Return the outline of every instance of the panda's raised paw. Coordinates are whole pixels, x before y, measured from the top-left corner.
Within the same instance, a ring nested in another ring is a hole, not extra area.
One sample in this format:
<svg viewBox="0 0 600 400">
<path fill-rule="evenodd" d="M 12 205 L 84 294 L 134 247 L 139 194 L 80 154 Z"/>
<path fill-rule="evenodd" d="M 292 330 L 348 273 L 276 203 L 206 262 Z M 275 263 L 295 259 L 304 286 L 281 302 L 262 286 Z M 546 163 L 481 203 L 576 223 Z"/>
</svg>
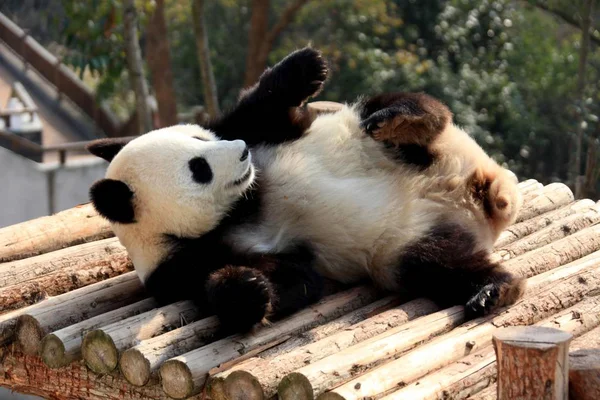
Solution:
<svg viewBox="0 0 600 400">
<path fill-rule="evenodd" d="M 212 310 L 219 318 L 222 326 L 225 330 L 235 332 L 244 332 L 249 330 L 258 323 L 264 321 L 271 311 L 271 304 L 273 293 L 270 281 L 261 272 L 255 269 L 244 267 L 228 266 L 212 273 L 206 284 L 206 294 Z"/>
<path fill-rule="evenodd" d="M 474 296 L 469 300 L 465 306 L 465 316 L 468 320 L 486 315 L 495 308 L 499 304 L 500 294 L 499 287 L 495 284 L 487 284 Z"/>
<path fill-rule="evenodd" d="M 320 91 L 328 75 L 328 67 L 320 52 L 307 46 L 290 54 L 262 75 L 260 81 L 259 88 L 267 90 L 270 94 L 276 97 L 280 104 L 291 107 L 299 106 L 310 97 L 317 95 Z"/>
</svg>

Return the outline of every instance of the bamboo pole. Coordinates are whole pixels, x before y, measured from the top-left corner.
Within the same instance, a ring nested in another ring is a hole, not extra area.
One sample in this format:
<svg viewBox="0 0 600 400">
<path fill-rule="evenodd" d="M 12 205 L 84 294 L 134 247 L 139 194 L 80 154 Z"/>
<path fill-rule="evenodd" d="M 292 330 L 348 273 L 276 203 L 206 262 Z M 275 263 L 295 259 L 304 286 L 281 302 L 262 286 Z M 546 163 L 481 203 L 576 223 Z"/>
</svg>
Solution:
<svg viewBox="0 0 600 400">
<path fill-rule="evenodd" d="M 30 305 L 48 297 L 60 295 L 68 292 L 133 270 L 133 266 L 127 255 L 126 250 L 120 245 L 116 239 L 111 238 L 55 251 L 26 259 L 14 261 L 0 265 L 0 313 Z"/>
<path fill-rule="evenodd" d="M 81 346 L 84 335 L 88 332 L 98 328 L 156 308 L 157 304 L 154 300 L 149 298 L 117 309 L 80 322 L 62 329 L 52 332 L 44 337 L 41 344 L 41 358 L 46 365 L 51 368 L 58 368 L 63 367 L 76 360 L 80 359 L 81 355 Z"/>
<path fill-rule="evenodd" d="M 98 215 L 91 204 L 87 203 L 58 213 L 54 215 L 39 218 L 0 229 L 0 262 L 6 262 L 26 258 L 82 243 L 94 241 L 114 236 L 109 224 L 105 219 Z"/>
<path fill-rule="evenodd" d="M 418 326 L 427 323 L 427 319 L 419 318 L 436 311 L 435 306 L 427 299 L 417 299 L 353 325 L 339 332 L 311 342 L 303 346 L 292 349 L 284 354 L 278 353 L 262 358 L 257 357 L 247 360 L 216 376 L 223 377 L 236 370 L 245 370 L 257 378 L 263 387 L 268 398 L 275 394 L 281 378 L 295 370 L 329 356 L 356 344 L 381 334 L 387 331 L 390 341 L 394 336 L 394 331 L 400 339 L 409 327 L 402 324 L 418 318 L 413 325 Z M 440 326 L 446 328 L 450 326 L 445 324 L 431 324 L 431 330 L 418 337 L 426 337 L 433 332 L 439 332 Z M 387 323 L 399 315 L 411 314 L 412 318 L 403 318 L 401 323 L 395 323 L 396 328 Z M 408 337 L 404 337 L 405 342 L 399 341 L 404 349 L 412 343 Z M 447 311 L 441 311 L 442 315 L 450 321 L 453 317 L 447 317 Z M 457 317 L 456 321 L 462 320 Z"/>
<path fill-rule="evenodd" d="M 412 351 L 401 357 L 344 384 L 333 391 L 349 399 L 383 394 L 396 388 L 398 384 L 406 384 L 423 376 L 434 369 L 440 368 L 455 361 L 466 353 L 483 347 L 491 342 L 491 335 L 498 327 L 531 324 L 557 311 L 573 305 L 597 288 L 600 283 L 600 266 L 594 266 L 566 279 L 533 292 L 526 293 L 526 297 L 503 313 L 475 320 Z M 345 379 L 324 371 L 337 371 L 341 376 L 339 362 L 334 362 L 335 355 L 297 371 L 305 373 L 318 393 L 337 383 Z M 357 360 L 353 360 L 352 366 L 357 365 Z M 352 347 L 345 351 L 352 353 Z"/>
<path fill-rule="evenodd" d="M 539 215 L 556 209 L 562 206 L 573 202 L 574 198 L 573 194 L 569 187 L 562 183 L 553 183 L 543 187 L 541 195 L 531 200 L 528 204 L 524 204 L 519 213 L 517 218 L 517 222 L 521 222 Z"/>
<path fill-rule="evenodd" d="M 41 334 L 57 330 L 84 320 L 127 305 L 140 300 L 145 297 L 142 285 L 135 272 L 131 272 L 54 297 L 46 299 L 36 304 L 4 314 L 0 316 L 0 345 L 14 338 L 24 346 L 23 337 L 18 333 L 25 328 L 30 331 L 35 328 Z M 37 336 L 34 341 L 28 340 L 34 346 L 26 346 L 22 349 L 28 354 L 37 354 L 41 347 L 41 336 Z M 34 328 L 27 327 L 33 323 Z"/>
<path fill-rule="evenodd" d="M 600 220 L 600 206 L 595 205 L 585 211 L 574 214 L 563 219 L 555 220 L 555 222 L 548 226 L 523 238 L 501 248 L 497 248 L 492 257 L 493 261 L 498 261 L 511 259 L 527 252 L 555 242 L 563 238 L 576 233 L 590 226 L 597 224 Z"/>
<path fill-rule="evenodd" d="M 501 248 L 515 241 L 555 223 L 555 221 L 559 220 L 579 212 L 584 212 L 588 210 L 596 204 L 592 200 L 584 199 L 575 202 L 562 207 L 556 210 L 541 214 L 528 220 L 518 223 L 512 225 L 503 231 L 500 235 L 495 244 L 496 248 Z"/>
<path fill-rule="evenodd" d="M 557 329 L 537 326 L 521 326 L 498 329 L 492 337 L 497 359 L 498 377 L 497 385 L 498 389 L 497 396 L 499 400 L 527 399 L 568 400 L 568 367 L 569 363 L 568 348 L 573 336 L 569 333 Z"/>
<path fill-rule="evenodd" d="M 130 317 L 95 329 L 86 333 L 81 348 L 84 362 L 93 371 L 99 374 L 105 374 L 115 369 L 117 365 L 119 352 L 141 340 L 153 338 L 163 333 L 181 326 L 197 319 L 201 314 L 197 306 L 190 301 L 180 301 L 169 305 L 147 311 Z M 116 357 L 97 357 L 98 354 L 114 354 Z"/>
<path fill-rule="evenodd" d="M 159 372 L 163 388 L 168 395 L 174 398 L 184 398 L 199 390 L 205 381 L 207 375 L 211 369 L 228 362 L 261 347 L 268 348 L 272 342 L 279 343 L 287 336 L 312 327 L 335 318 L 375 300 L 378 293 L 372 288 L 361 286 L 325 298 L 318 303 L 302 310 L 293 315 L 274 324 L 270 328 L 259 329 L 255 334 L 239 335 L 233 335 L 169 360 L 160 367 Z"/>
</svg>

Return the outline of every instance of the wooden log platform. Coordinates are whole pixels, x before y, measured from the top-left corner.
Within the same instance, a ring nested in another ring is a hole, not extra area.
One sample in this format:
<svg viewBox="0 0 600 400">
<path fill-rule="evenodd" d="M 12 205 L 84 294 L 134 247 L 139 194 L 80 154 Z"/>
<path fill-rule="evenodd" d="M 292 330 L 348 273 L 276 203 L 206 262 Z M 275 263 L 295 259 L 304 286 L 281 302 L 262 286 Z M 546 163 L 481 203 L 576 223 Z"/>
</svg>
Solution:
<svg viewBox="0 0 600 400">
<path fill-rule="evenodd" d="M 161 308 L 146 295 L 125 251 L 106 224 L 88 204 L 47 217 L 0 229 L 0 386 L 53 399 L 140 400 L 180 398 L 201 399 L 363 399 L 497 399 L 497 360 L 491 338 L 505 327 L 532 326 L 536 329 L 554 328 L 573 336 L 569 351 L 569 390 L 572 398 L 596 398 L 597 360 L 600 341 L 600 205 L 589 199 L 575 201 L 571 192 L 563 183 L 544 185 L 532 179 L 519 183 L 525 201 L 517 222 L 500 235 L 493 257 L 528 280 L 525 296 L 516 304 L 487 317 L 465 322 L 461 305 L 442 310 L 428 299 L 404 299 L 366 285 L 334 291 L 320 302 L 278 322 L 243 335 L 219 336 L 218 320 L 182 301 Z M 326 113 L 329 104 L 320 105 Z M 554 365 L 548 363 L 548 376 Z M 566 387 L 559 382 L 561 394 Z"/>
</svg>

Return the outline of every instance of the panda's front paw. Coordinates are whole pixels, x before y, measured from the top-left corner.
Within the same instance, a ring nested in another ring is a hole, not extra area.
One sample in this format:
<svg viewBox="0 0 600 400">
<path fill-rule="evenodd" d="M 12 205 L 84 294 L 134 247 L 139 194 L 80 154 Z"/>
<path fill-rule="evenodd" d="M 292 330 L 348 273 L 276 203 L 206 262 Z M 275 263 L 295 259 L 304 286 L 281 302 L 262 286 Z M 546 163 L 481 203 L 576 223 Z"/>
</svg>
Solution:
<svg viewBox="0 0 600 400">
<path fill-rule="evenodd" d="M 500 290 L 497 284 L 487 284 L 474 296 L 469 300 L 465 306 L 465 316 L 467 320 L 473 319 L 479 317 L 486 315 L 496 308 L 499 303 L 500 295 Z"/>
<path fill-rule="evenodd" d="M 318 94 L 322 88 L 328 74 L 328 67 L 320 52 L 309 47 L 307 47 L 296 51 L 287 56 L 272 68 L 264 73 L 260 80 L 260 86 L 267 90 L 270 94 L 275 96 L 281 105 L 292 107 L 300 106 L 305 100 Z"/>
<path fill-rule="evenodd" d="M 269 281 L 260 271 L 245 267 L 229 266 L 216 271 L 210 275 L 206 285 L 206 294 L 212 309 L 219 318 L 222 326 L 226 331 L 241 332 L 247 331 L 260 322 L 265 322 L 272 309 L 271 303 L 273 290 Z"/>
</svg>

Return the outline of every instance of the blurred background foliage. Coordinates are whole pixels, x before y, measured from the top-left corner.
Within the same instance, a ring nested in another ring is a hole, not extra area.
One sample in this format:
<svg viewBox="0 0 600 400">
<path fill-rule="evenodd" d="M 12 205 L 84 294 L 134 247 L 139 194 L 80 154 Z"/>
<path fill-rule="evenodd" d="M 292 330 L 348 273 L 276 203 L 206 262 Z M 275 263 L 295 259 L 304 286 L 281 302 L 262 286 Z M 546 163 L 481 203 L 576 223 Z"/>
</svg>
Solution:
<svg viewBox="0 0 600 400">
<path fill-rule="evenodd" d="M 251 69 L 248 52 L 264 50 L 269 65 L 293 50 L 309 43 L 322 50 L 331 64 L 331 78 L 319 99 L 345 102 L 362 95 L 395 90 L 427 92 L 445 101 L 455 114 L 455 121 L 471 134 L 493 157 L 513 170 L 521 179 L 534 178 L 542 182 L 563 181 L 573 186 L 578 172 L 574 164 L 578 133 L 582 133 L 580 166 L 588 177 L 585 187 L 587 196 L 598 198 L 596 151 L 600 130 L 598 119 L 600 111 L 600 6 L 593 0 L 391 0 L 212 0 L 204 3 L 204 22 L 220 108 L 225 109 L 233 105 Z M 120 0 L 5 0 L 1 10 L 58 54 L 81 75 L 114 110 L 125 116 L 132 112 L 134 99 L 127 78 Z M 200 71 L 191 10 L 191 0 L 162 0 L 176 101 L 179 113 L 204 104 L 203 78 Z M 145 34 L 156 5 L 155 0 L 135 0 L 139 17 L 140 45 L 145 59 L 150 49 L 144 46 Z M 253 19 L 260 7 L 267 19 L 262 34 L 254 38 L 265 45 L 253 48 Z M 581 66 L 585 19 L 591 20 L 589 49 Z"/>
</svg>

